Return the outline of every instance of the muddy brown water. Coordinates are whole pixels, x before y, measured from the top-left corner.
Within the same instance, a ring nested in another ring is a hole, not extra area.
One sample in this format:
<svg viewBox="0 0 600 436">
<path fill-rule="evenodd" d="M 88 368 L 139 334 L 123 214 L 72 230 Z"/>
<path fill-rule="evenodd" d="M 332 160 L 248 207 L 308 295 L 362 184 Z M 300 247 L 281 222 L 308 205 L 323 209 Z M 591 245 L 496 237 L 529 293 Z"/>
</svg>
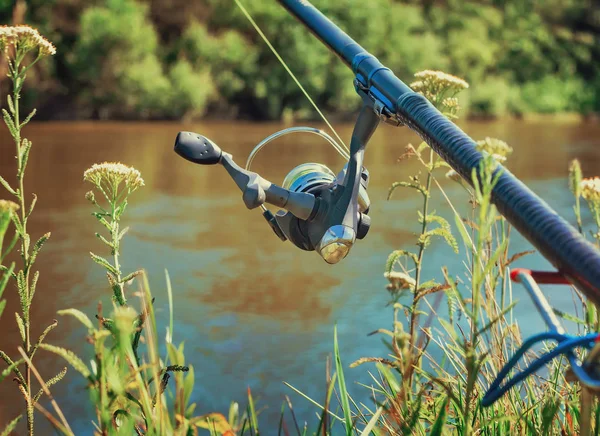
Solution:
<svg viewBox="0 0 600 436">
<path fill-rule="evenodd" d="M 370 331 L 391 325 L 391 314 L 382 273 L 387 256 L 392 249 L 414 247 L 419 196 L 407 190 L 398 190 L 391 201 L 385 201 L 389 185 L 419 171 L 417 161 L 395 162 L 408 142 L 418 143 L 418 138 L 408 130 L 381 126 L 366 150 L 366 163 L 371 175 L 370 189 L 372 225 L 368 238 L 356 244 L 347 260 L 330 267 L 314 253 L 303 252 L 277 239 L 258 212 L 245 210 L 240 193 L 222 168 L 195 166 L 172 153 L 173 142 L 178 130 L 193 130 L 210 137 L 242 164 L 255 144 L 284 125 L 217 122 L 195 124 L 159 123 L 34 123 L 25 132 L 34 145 L 27 173 L 26 191 L 40 196 L 29 225 L 34 239 L 49 230 L 53 234 L 37 261 L 41 275 L 32 310 L 34 336 L 57 317 L 60 325 L 47 337 L 49 342 L 72 349 L 90 361 L 91 347 L 84 342 L 85 330 L 75 321 L 57 316 L 56 310 L 75 306 L 93 317 L 98 301 L 111 304 L 102 269 L 89 259 L 89 250 L 102 254 L 104 248 L 93 234 L 100 229 L 83 194 L 90 188 L 82 180 L 83 171 L 96 162 L 117 161 L 139 168 L 147 185 L 133 196 L 123 222 L 132 228 L 123 245 L 123 269 L 145 268 L 149 273 L 161 335 L 168 324 L 168 308 L 164 271 L 168 269 L 174 288 L 175 342 L 184 341 L 188 361 L 195 366 L 196 384 L 192 399 L 200 413 L 225 412 L 231 400 L 244 404 L 246 389 L 250 387 L 262 410 L 260 420 L 264 430 L 276 428 L 281 403 L 288 394 L 300 419 L 316 425 L 315 408 L 284 385 L 284 380 L 321 402 L 325 394 L 325 361 L 333 349 L 333 325 L 337 323 L 340 346 L 345 365 L 362 356 L 384 356 L 388 353 L 378 338 L 366 336 Z M 566 181 L 568 161 L 580 158 L 585 175 L 600 175 L 600 123 L 506 121 L 462 123 L 461 127 L 475 139 L 491 136 L 504 139 L 515 149 L 507 167 L 561 213 L 572 220 L 571 200 Z M 311 134 L 287 136 L 270 145 L 256 158 L 253 169 L 278 184 L 291 168 L 305 162 L 321 162 L 338 171 L 344 163 L 332 148 Z M 93 414 L 83 380 L 73 370 L 52 390 L 77 434 L 91 434 Z M 20 341 L 13 314 L 17 308 L 16 292 L 11 285 L 6 292 L 9 302 L 0 321 L 0 348 L 14 357 Z M 461 256 L 436 243 L 428 251 L 425 277 L 439 277 L 442 264 L 462 273 Z M 0 428 L 23 408 L 24 403 L 10 377 L 0 384 Z M 542 320 L 528 315 L 533 308 L 523 291 L 514 289 L 519 302 L 514 313 L 525 335 L 543 329 Z M 0 174 L 12 180 L 14 173 L 14 149 L 4 129 L 0 134 Z M 352 394 L 368 404 L 369 392 L 354 382 L 370 383 L 366 366 L 345 372 Z M 65 363 L 42 351 L 36 357 L 41 372 L 49 376 L 57 372 Z M 549 288 L 552 304 L 572 308 L 571 298 L 564 290 Z M 467 202 L 464 193 L 451 182 L 442 181 L 448 194 L 458 206 Z M 450 216 L 448 207 L 439 195 L 433 199 L 433 208 L 443 215 Z M 536 255 L 520 264 L 538 268 L 548 265 Z M 528 248 L 527 243 L 515 235 L 511 252 Z M 37 416 L 39 435 L 50 431 L 42 416 Z M 338 132 L 348 140 L 352 125 L 341 125 Z"/>
</svg>

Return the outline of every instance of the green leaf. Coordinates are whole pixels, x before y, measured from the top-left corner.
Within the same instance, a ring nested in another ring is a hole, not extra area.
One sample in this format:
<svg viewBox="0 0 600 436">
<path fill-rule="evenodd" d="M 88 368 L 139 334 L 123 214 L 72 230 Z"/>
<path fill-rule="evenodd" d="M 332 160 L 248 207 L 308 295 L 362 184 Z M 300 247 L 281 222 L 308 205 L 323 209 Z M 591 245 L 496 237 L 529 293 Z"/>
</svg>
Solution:
<svg viewBox="0 0 600 436">
<path fill-rule="evenodd" d="M 553 308 L 553 312 L 558 316 L 562 318 L 580 325 L 584 325 L 586 324 L 585 320 L 582 319 L 560 310 L 555 308 Z"/>
<path fill-rule="evenodd" d="M 36 194 L 32 194 L 33 198 L 29 208 L 29 210 L 26 215 L 26 217 L 29 217 L 32 213 L 37 203 L 37 198 L 38 198 Z"/>
<path fill-rule="evenodd" d="M 12 220 L 16 230 L 19 235 L 24 235 L 24 230 L 19 217 L 18 214 L 12 214 Z"/>
<path fill-rule="evenodd" d="M 36 109 L 34 108 L 31 113 L 27 116 L 23 122 L 21 123 L 20 128 L 22 128 L 31 121 L 31 119 L 35 116 L 36 112 Z"/>
<path fill-rule="evenodd" d="M 347 436 L 352 436 L 353 432 L 353 428 L 351 414 L 346 386 L 344 376 L 342 363 L 339 348 L 337 334 L 337 324 L 334 328 L 334 351 L 337 377 L 338 381 L 338 385 L 340 392 L 340 399 L 344 415 Z"/>
<path fill-rule="evenodd" d="M 448 401 L 449 401 L 447 397 L 445 397 L 441 405 L 441 408 L 431 429 L 430 436 L 442 436 L 443 429 L 446 422 L 447 412 Z"/>
<path fill-rule="evenodd" d="M 129 227 L 125 227 L 124 229 L 120 231 L 116 239 L 120 241 L 129 230 Z"/>
<path fill-rule="evenodd" d="M 189 369 L 188 373 L 185 377 L 183 389 L 184 395 L 184 404 L 188 404 L 190 398 L 192 393 L 195 381 L 195 376 L 193 366 L 190 366 Z"/>
<path fill-rule="evenodd" d="M 26 385 L 26 381 L 21 373 L 17 367 L 25 362 L 24 358 L 19 359 L 14 363 L 11 358 L 4 352 L 0 351 L 0 358 L 7 363 L 8 367 L 3 370 L 0 374 L 0 383 L 12 372 L 16 373 L 15 374 L 24 385 Z"/>
<path fill-rule="evenodd" d="M 22 415 L 19 415 L 19 416 L 9 423 L 4 429 L 0 435 L 1 436 L 8 436 L 13 432 L 16 427 L 18 423 L 22 418 Z"/>
<path fill-rule="evenodd" d="M 90 330 L 94 330 L 94 326 L 92 322 L 86 314 L 77 309 L 71 308 L 57 311 L 60 316 L 69 315 L 74 317 Z"/>
<path fill-rule="evenodd" d="M 32 265 L 35 261 L 39 252 L 47 240 L 50 238 L 51 234 L 49 231 L 48 233 L 44 234 L 34 245 L 31 255 L 29 263 L 29 265 Z"/>
<path fill-rule="evenodd" d="M 10 113 L 14 113 L 16 112 L 15 109 L 13 102 L 12 96 L 11 96 L 9 92 L 7 95 L 7 101 Z"/>
<path fill-rule="evenodd" d="M 22 311 L 25 317 L 24 322 L 28 323 L 29 320 L 27 318 L 28 310 L 30 303 L 28 299 L 27 285 L 26 283 L 25 276 L 23 270 L 22 270 L 17 273 L 17 288 L 20 300 Z"/>
<path fill-rule="evenodd" d="M 18 327 L 23 343 L 25 343 L 26 337 L 25 330 L 25 326 L 23 321 L 21 317 L 18 312 L 15 312 L 16 321 L 18 326 Z"/>
<path fill-rule="evenodd" d="M 87 367 L 82 360 L 71 351 L 63 348 L 48 344 L 42 344 L 39 346 L 43 349 L 58 355 L 64 359 L 77 371 L 87 379 L 91 380 L 91 372 Z"/>
<path fill-rule="evenodd" d="M 381 363 L 377 363 L 376 366 L 378 370 L 381 374 L 383 378 L 387 383 L 391 391 L 390 396 L 391 398 L 395 397 L 397 393 L 401 391 L 401 386 L 394 374 L 391 370 L 387 365 Z"/>
<path fill-rule="evenodd" d="M 13 274 L 14 269 L 16 264 L 12 263 L 11 266 L 4 271 L 2 276 L 0 279 L 0 297 L 2 296 L 8 282 L 8 281 Z"/>
<path fill-rule="evenodd" d="M 92 215 L 95 216 L 102 225 L 110 231 L 108 232 L 112 232 L 112 228 L 110 224 L 105 218 L 106 213 L 94 212 L 93 211 Z"/>
<path fill-rule="evenodd" d="M 36 288 L 37 290 L 37 285 L 39 278 L 39 271 L 36 271 L 33 276 L 30 286 L 30 300 L 32 300 L 35 294 Z"/>
<path fill-rule="evenodd" d="M 3 118 L 6 125 L 10 133 L 13 138 L 17 138 L 18 136 L 18 132 L 12 119 L 10 115 L 6 109 L 2 109 Z"/>
<path fill-rule="evenodd" d="M 99 233 L 95 233 L 96 237 L 100 239 L 104 244 L 111 248 L 111 251 L 115 252 L 114 251 L 115 247 L 113 243 L 109 241 L 103 236 Z"/>
<path fill-rule="evenodd" d="M 471 238 L 468 234 L 466 228 L 459 215 L 455 214 L 454 216 L 455 222 L 465 246 L 469 248 L 473 246 L 473 243 Z"/>
<path fill-rule="evenodd" d="M 41 345 L 43 341 L 50 331 L 52 331 L 58 324 L 59 323 L 55 320 L 54 319 L 53 323 L 48 326 L 42 333 L 32 348 L 29 354 L 30 359 L 33 359 L 34 355 L 37 350 Z"/>
<path fill-rule="evenodd" d="M 126 283 L 138 276 L 142 274 L 143 272 L 142 270 L 138 270 L 125 276 L 121 281 L 121 283 Z"/>
<path fill-rule="evenodd" d="M 375 428 L 381 415 L 384 410 L 384 408 L 382 407 L 378 407 L 377 411 L 373 415 L 361 433 L 361 436 L 368 436 Z"/>
<path fill-rule="evenodd" d="M 16 192 L 3 177 L 0 176 L 0 184 L 11 194 L 16 196 Z"/>
<path fill-rule="evenodd" d="M 94 253 L 90 252 L 91 257 L 93 261 L 107 269 L 108 271 L 112 273 L 115 277 L 118 276 L 118 272 L 114 266 L 113 266 L 105 259 L 104 258 L 94 254 Z"/>
<path fill-rule="evenodd" d="M 256 412 L 253 398 L 252 396 L 250 387 L 249 386 L 247 390 L 248 400 L 248 406 L 251 423 L 251 430 L 254 430 L 258 435 L 258 421 Z"/>
<path fill-rule="evenodd" d="M 7 301 L 5 298 L 4 300 L 0 300 L 0 318 L 5 308 Z"/>
<path fill-rule="evenodd" d="M 26 169 L 32 144 L 27 138 L 23 138 L 21 147 L 19 151 L 21 154 L 21 166 L 17 173 L 19 180 L 23 175 Z"/>
</svg>

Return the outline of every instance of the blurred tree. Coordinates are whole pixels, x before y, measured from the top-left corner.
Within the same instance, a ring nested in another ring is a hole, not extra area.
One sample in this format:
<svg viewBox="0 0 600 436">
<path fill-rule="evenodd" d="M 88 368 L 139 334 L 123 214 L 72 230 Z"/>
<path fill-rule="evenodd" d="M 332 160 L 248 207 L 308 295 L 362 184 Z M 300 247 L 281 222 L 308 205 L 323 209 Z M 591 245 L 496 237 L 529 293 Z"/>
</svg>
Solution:
<svg viewBox="0 0 600 436">
<path fill-rule="evenodd" d="M 25 102 L 37 100 L 41 117 L 196 118 L 208 112 L 213 116 L 276 119 L 286 117 L 315 117 L 316 112 L 232 0 L 27 0 L 26 21 L 39 28 L 57 44 L 58 55 L 42 69 L 33 70 Z M 439 68 L 466 78 L 472 84 L 469 95 L 471 115 L 501 116 L 507 113 L 574 111 L 583 112 L 600 111 L 600 2 L 593 0 L 369 0 L 312 0 L 315 5 L 405 81 L 410 82 L 414 71 Z M 274 0 L 244 3 L 260 27 L 322 110 L 342 116 L 354 113 L 359 103 L 352 86 L 352 73 Z M 11 23 L 15 0 L 0 0 L 0 22 Z"/>
</svg>

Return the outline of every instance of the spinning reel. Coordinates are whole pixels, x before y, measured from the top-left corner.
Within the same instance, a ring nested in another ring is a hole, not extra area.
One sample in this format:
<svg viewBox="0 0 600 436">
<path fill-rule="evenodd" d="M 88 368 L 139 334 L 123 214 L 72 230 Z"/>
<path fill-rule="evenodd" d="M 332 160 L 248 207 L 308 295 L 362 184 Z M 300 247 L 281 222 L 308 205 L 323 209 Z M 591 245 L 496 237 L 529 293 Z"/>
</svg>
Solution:
<svg viewBox="0 0 600 436">
<path fill-rule="evenodd" d="M 282 240 L 290 240 L 295 246 L 307 251 L 317 251 L 327 263 L 334 264 L 346 257 L 356 240 L 364 238 L 370 229 L 369 207 L 370 201 L 367 192 L 369 173 L 363 166 L 364 152 L 368 141 L 379 123 L 379 118 L 370 105 L 365 105 L 359 115 L 352 136 L 349 153 L 332 138 L 321 130 L 300 127 L 282 130 L 268 137 L 256 146 L 249 156 L 245 169 L 235 163 L 231 155 L 221 150 L 217 144 L 202 135 L 190 132 L 180 132 L 177 136 L 174 149 L 180 156 L 196 164 L 207 165 L 221 164 L 229 174 L 242 192 L 242 198 L 248 210 L 261 207 L 265 218 L 277 236 Z M 342 170 L 336 174 L 324 165 L 317 163 L 306 163 L 293 168 L 285 178 L 281 186 L 276 185 L 250 170 L 252 161 L 260 149 L 273 140 L 284 135 L 298 132 L 314 133 L 327 140 L 347 161 Z M 281 208 L 274 216 L 264 204 L 270 204 Z"/>
</svg>

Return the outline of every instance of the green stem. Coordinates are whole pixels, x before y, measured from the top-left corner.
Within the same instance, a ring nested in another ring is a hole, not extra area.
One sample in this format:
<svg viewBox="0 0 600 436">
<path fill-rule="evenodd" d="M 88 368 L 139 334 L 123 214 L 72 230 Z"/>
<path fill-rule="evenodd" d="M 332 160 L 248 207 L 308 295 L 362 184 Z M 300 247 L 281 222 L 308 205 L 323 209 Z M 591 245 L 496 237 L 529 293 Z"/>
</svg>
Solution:
<svg viewBox="0 0 600 436">
<path fill-rule="evenodd" d="M 118 239 L 119 231 L 119 223 L 118 219 L 116 215 L 116 198 L 113 198 L 111 205 L 112 210 L 111 215 L 111 225 L 112 229 L 111 233 L 113 248 L 113 252 L 114 266 L 117 272 L 117 276 L 116 279 L 120 289 L 120 298 L 119 303 L 121 306 L 125 306 L 126 302 L 122 280 L 119 259 L 119 243 Z"/>
<path fill-rule="evenodd" d="M 415 341 L 415 334 L 418 318 L 418 297 L 417 292 L 419 288 L 425 246 L 423 242 L 420 246 L 416 265 L 415 280 L 415 287 L 413 295 L 413 299 L 411 309 L 411 315 L 409 337 L 410 353 L 412 354 Z M 426 192 L 424 196 L 423 209 L 423 220 L 421 234 L 422 236 L 427 230 L 427 218 L 431 184 L 433 176 L 432 173 L 433 169 L 434 153 L 432 149 L 430 149 L 429 164 L 429 168 L 426 184 Z M 411 368 L 408 373 L 412 373 Z"/>
<path fill-rule="evenodd" d="M 27 208 L 24 190 L 23 158 L 21 150 L 21 132 L 19 111 L 20 91 L 21 85 L 17 86 L 17 79 L 23 80 L 24 70 L 19 71 L 20 65 L 23 57 L 17 53 L 12 73 L 13 89 L 13 104 L 14 106 L 13 119 L 15 125 L 16 133 L 14 138 L 17 152 L 18 176 L 19 191 L 17 196 L 20 203 L 22 233 L 20 237 L 21 241 L 21 251 L 24 267 L 23 271 L 25 276 L 25 288 L 27 300 L 26 304 L 22 306 L 23 318 L 25 326 L 25 350 L 29 356 L 31 349 L 30 318 L 29 304 L 30 306 L 30 281 L 29 248 L 26 243 L 27 229 Z M 31 369 L 29 363 L 25 361 L 26 369 L 26 390 L 30 402 L 32 401 L 31 390 Z M 28 413 L 28 431 L 29 435 L 33 435 L 33 424 L 32 413 Z"/>
</svg>

